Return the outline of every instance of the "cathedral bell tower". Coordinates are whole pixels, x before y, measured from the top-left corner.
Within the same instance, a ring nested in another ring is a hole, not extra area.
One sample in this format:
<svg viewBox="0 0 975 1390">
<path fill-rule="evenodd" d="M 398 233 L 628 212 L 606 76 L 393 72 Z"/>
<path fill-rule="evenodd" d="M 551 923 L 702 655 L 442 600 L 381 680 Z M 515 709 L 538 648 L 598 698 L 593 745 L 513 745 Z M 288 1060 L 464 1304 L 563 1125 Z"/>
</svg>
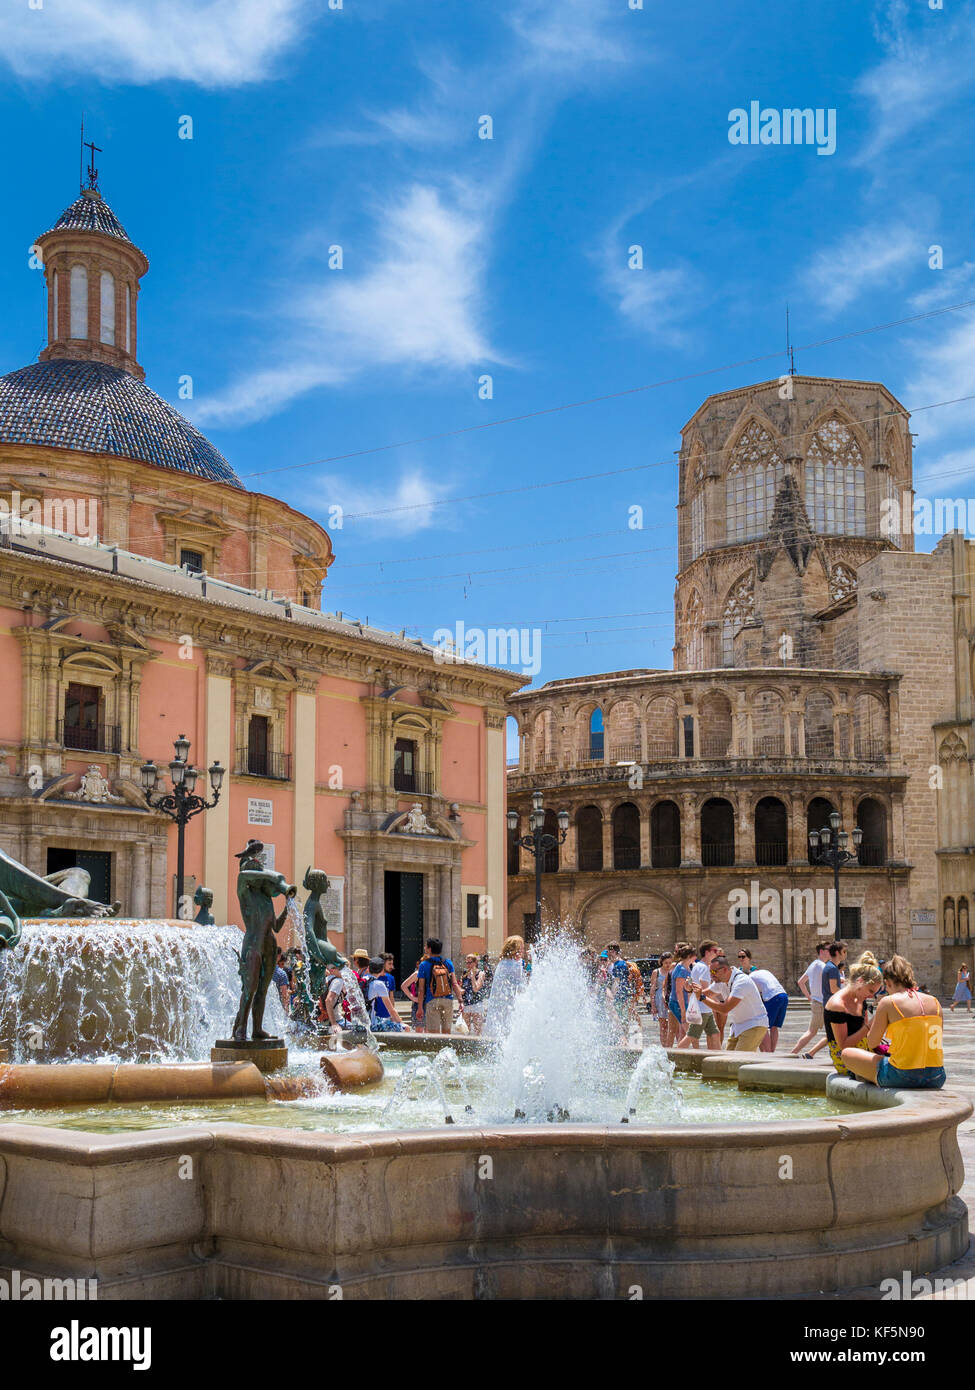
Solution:
<svg viewBox="0 0 975 1390">
<path fill-rule="evenodd" d="M 98 190 L 98 177 L 94 162 L 95 145 L 90 145 L 91 155 L 86 181 L 77 199 L 63 212 L 53 227 L 35 241 L 43 259 L 48 298 L 48 344 L 40 354 L 40 361 L 71 359 L 96 361 L 119 368 L 142 382 L 145 374 L 137 360 L 137 303 L 140 281 L 150 265 L 145 255 L 133 242 Z"/>
</svg>

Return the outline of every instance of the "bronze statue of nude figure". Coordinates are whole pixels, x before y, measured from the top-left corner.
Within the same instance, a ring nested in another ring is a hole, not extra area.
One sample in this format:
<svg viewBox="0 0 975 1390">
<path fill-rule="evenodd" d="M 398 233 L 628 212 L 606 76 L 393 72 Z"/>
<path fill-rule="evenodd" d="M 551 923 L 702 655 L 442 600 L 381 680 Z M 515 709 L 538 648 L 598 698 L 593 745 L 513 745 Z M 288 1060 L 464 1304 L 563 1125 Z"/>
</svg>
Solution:
<svg viewBox="0 0 975 1390">
<path fill-rule="evenodd" d="M 252 1037 L 255 1041 L 269 1040 L 271 1036 L 263 1030 L 263 1017 L 267 993 L 276 964 L 277 946 L 274 932 L 279 923 L 273 900 L 279 893 L 288 898 L 296 896 L 297 887 L 287 883 L 282 874 L 265 870 L 262 859 L 263 843 L 251 840 L 243 852 L 235 856 L 240 862 L 237 884 L 237 892 L 244 924 L 244 937 L 240 957 L 241 999 L 232 1032 L 233 1042 L 247 1042 L 248 1019 L 253 1018 Z"/>
</svg>

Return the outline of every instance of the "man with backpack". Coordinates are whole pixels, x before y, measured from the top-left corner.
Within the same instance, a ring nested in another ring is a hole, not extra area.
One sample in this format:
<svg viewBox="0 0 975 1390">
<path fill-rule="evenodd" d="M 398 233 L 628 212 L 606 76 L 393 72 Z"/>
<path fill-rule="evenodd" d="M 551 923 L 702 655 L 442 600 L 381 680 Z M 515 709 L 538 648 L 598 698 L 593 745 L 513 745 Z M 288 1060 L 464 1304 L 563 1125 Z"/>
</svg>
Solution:
<svg viewBox="0 0 975 1390">
<path fill-rule="evenodd" d="M 418 969 L 416 1024 L 429 1033 L 450 1034 L 452 1029 L 453 1001 L 455 996 L 460 1006 L 460 1013 L 464 1014 L 462 990 L 456 978 L 452 961 L 442 955 L 443 943 L 439 938 L 429 938 L 426 942 L 424 957 Z"/>
</svg>

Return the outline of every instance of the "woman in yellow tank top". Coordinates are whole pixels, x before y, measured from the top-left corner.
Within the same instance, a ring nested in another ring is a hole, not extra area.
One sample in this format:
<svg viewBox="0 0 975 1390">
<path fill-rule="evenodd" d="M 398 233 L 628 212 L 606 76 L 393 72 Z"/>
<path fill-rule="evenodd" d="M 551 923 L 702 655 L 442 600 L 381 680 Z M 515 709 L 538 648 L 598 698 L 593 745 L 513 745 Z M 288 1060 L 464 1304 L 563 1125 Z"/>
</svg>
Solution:
<svg viewBox="0 0 975 1390">
<path fill-rule="evenodd" d="M 890 1046 L 889 1056 L 879 1056 L 857 1048 L 844 1048 L 842 1058 L 849 1071 L 859 1077 L 885 1087 L 939 1089 L 946 1083 L 942 1040 L 943 1020 L 941 1005 L 937 999 L 918 990 L 912 967 L 903 957 L 896 955 L 882 967 L 887 995 L 878 1005 L 874 1019 L 866 1038 L 867 1048 L 874 1049 L 887 1036 Z"/>
</svg>

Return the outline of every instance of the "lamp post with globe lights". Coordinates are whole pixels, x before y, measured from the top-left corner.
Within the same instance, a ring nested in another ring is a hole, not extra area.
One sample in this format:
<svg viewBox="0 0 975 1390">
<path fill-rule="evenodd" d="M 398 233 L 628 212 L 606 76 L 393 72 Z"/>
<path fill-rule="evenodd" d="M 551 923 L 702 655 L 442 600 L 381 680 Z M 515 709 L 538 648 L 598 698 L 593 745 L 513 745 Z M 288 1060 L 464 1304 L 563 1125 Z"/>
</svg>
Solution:
<svg viewBox="0 0 975 1390">
<path fill-rule="evenodd" d="M 543 794 L 536 790 L 532 795 L 532 807 L 529 817 L 530 833 L 516 838 L 517 845 L 533 855 L 535 863 L 535 930 L 537 935 L 541 929 L 542 889 L 541 882 L 544 855 L 564 842 L 568 833 L 569 813 L 563 809 L 557 814 L 558 830 L 556 834 L 544 830 L 546 813 L 543 802 Z M 520 822 L 519 812 L 511 808 L 507 814 L 508 831 L 517 836 Z"/>
<path fill-rule="evenodd" d="M 194 791 L 201 771 L 187 762 L 191 741 L 181 734 L 174 742 L 175 757 L 168 765 L 172 790 L 167 791 L 155 764 L 148 760 L 140 769 L 142 789 L 147 803 L 152 809 L 161 811 L 175 822 L 177 829 L 176 917 L 180 917 L 185 865 L 185 826 L 191 818 L 214 807 L 218 803 L 226 769 L 216 759 L 206 771 L 213 793 L 212 801 Z"/>
<path fill-rule="evenodd" d="M 829 825 L 818 831 L 810 829 L 808 837 L 812 862 L 832 867 L 834 879 L 834 940 L 839 940 L 840 934 L 839 873 L 841 867 L 859 863 L 858 855 L 863 833 L 858 825 L 852 831 L 853 850 L 847 850 L 849 836 L 847 830 L 841 828 L 841 816 L 836 810 L 829 815 Z"/>
</svg>

